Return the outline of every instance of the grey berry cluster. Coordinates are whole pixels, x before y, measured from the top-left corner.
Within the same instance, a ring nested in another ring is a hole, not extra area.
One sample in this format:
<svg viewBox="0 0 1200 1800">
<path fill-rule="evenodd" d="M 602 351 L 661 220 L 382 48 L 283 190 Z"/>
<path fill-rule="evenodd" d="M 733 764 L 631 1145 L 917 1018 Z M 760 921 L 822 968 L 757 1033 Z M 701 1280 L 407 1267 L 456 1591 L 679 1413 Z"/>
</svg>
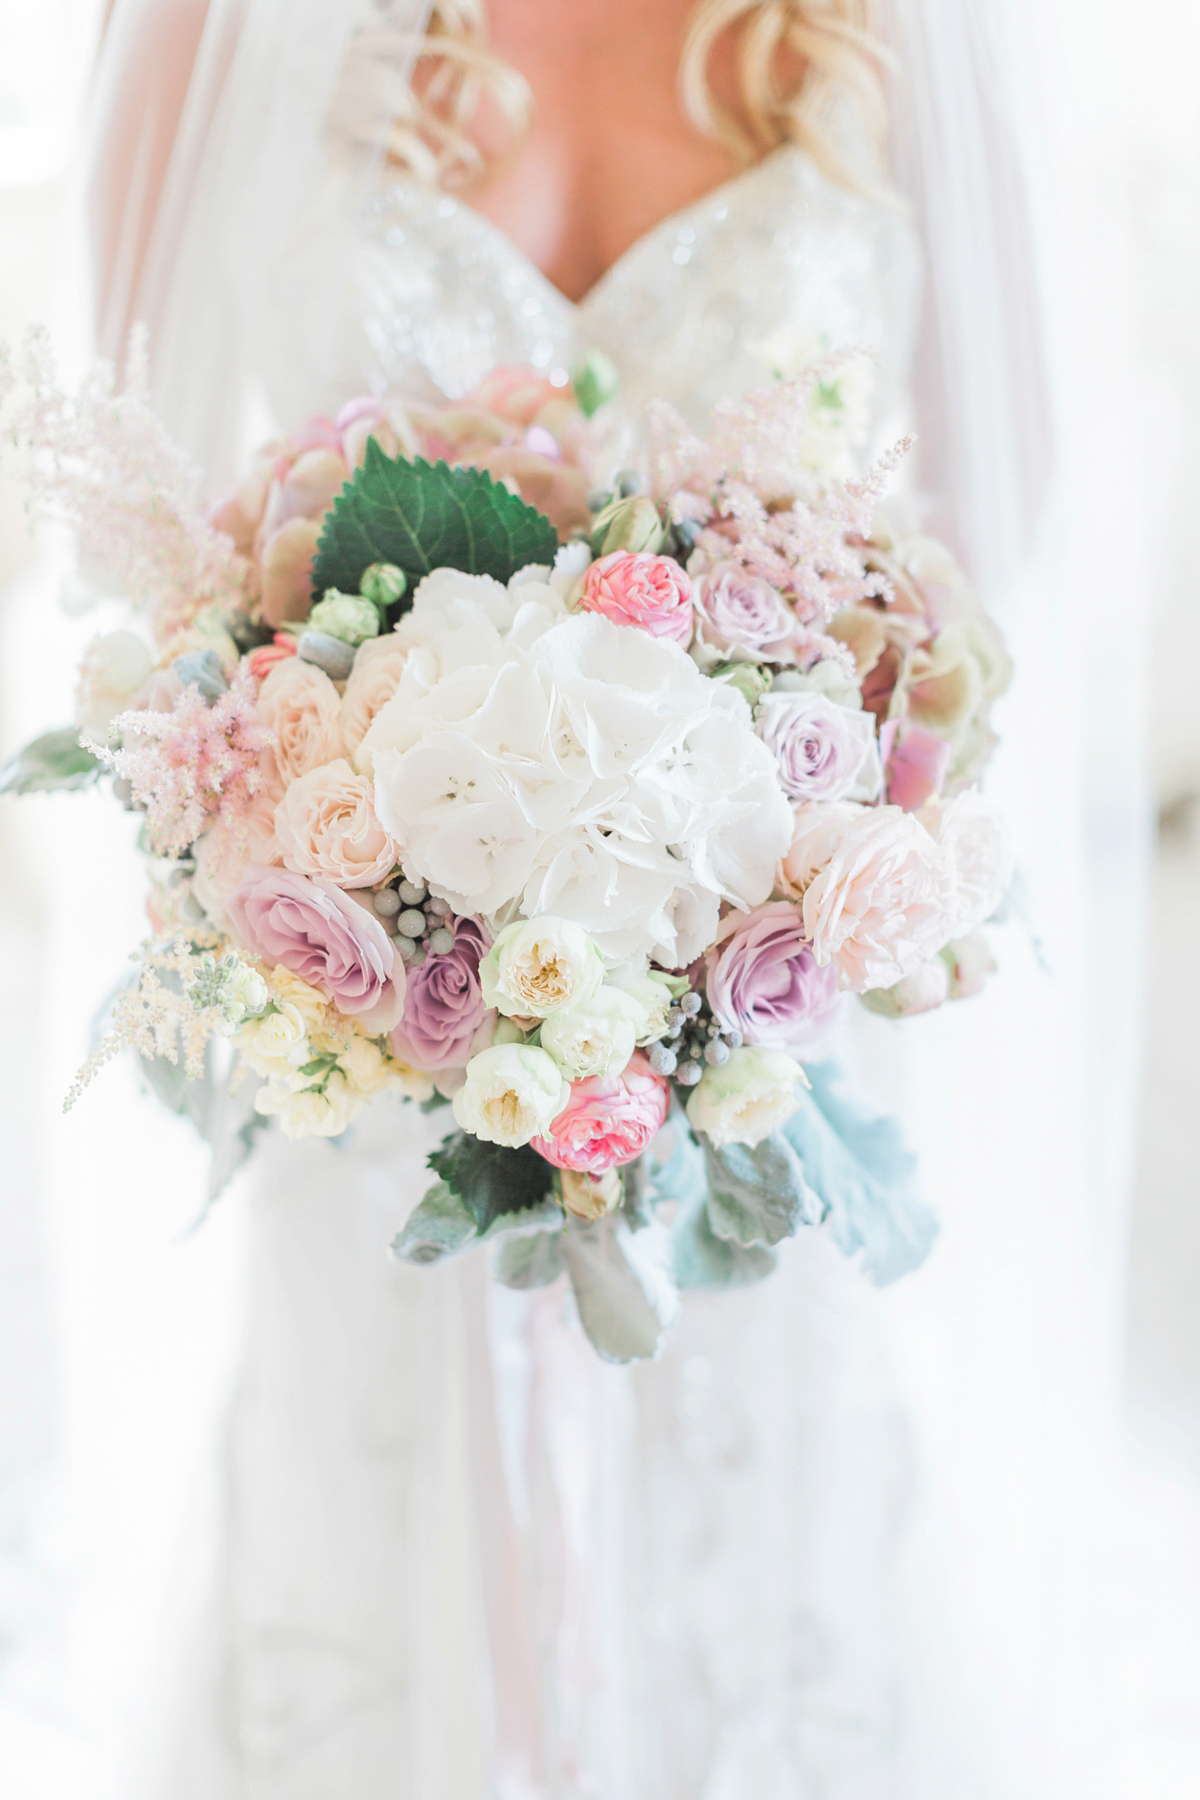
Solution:
<svg viewBox="0 0 1200 1800">
<path fill-rule="evenodd" d="M 452 951 L 455 939 L 451 923 L 453 910 L 449 902 L 430 895 L 422 881 L 410 879 L 402 872 L 394 882 L 377 890 L 372 897 L 372 906 L 392 937 L 396 950 L 408 967 L 420 967 L 428 954 L 440 955 Z"/>
<path fill-rule="evenodd" d="M 695 989 L 684 994 L 669 1011 L 665 1036 L 650 1047 L 648 1054 L 652 1068 L 661 1075 L 672 1077 L 685 1087 L 695 1086 L 702 1078 L 705 1065 L 718 1066 L 728 1061 L 731 1052 L 741 1046 L 742 1036 L 737 1030 L 723 1028 L 707 1011 L 702 997 Z"/>
</svg>

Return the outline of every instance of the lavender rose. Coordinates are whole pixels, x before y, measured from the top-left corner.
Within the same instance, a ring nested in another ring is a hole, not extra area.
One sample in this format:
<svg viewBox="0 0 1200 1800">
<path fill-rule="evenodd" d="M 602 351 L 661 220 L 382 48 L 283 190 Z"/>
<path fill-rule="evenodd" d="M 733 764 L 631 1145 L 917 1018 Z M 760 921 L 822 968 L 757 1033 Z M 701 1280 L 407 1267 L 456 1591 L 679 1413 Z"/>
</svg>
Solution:
<svg viewBox="0 0 1200 1800">
<path fill-rule="evenodd" d="M 714 1016 L 725 1029 L 739 1031 L 748 1045 L 797 1053 L 817 1041 L 832 1021 L 840 1002 L 837 975 L 833 966 L 819 967 L 804 933 L 797 907 L 786 901 L 763 904 L 747 916 L 733 915 L 725 923 L 733 929 L 709 954 L 706 991 Z"/>
<path fill-rule="evenodd" d="M 269 964 L 285 967 L 318 989 L 343 1013 L 352 1016 L 373 1035 L 388 1032 L 399 1022 L 405 1000 L 405 972 L 378 918 L 327 879 L 306 877 L 280 868 L 251 865 L 225 907 L 234 932 L 244 946 L 260 955 Z"/>
<path fill-rule="evenodd" d="M 453 922 L 454 948 L 440 955 L 429 954 L 421 966 L 408 972 L 403 1017 L 390 1037 L 396 1056 L 425 1071 L 464 1066 L 470 1058 L 472 1043 L 488 1014 L 479 979 L 479 963 L 492 943 L 481 922 L 474 918 L 458 918 Z"/>
<path fill-rule="evenodd" d="M 698 639 L 727 658 L 794 664 L 801 630 L 794 612 L 776 589 L 764 580 L 749 574 L 741 564 L 729 558 L 718 562 L 693 584 L 693 602 Z"/>
<path fill-rule="evenodd" d="M 840 706 L 823 694 L 813 692 L 773 691 L 762 698 L 756 713 L 756 730 L 775 758 L 783 791 L 795 801 L 874 800 L 880 790 L 882 778 L 873 714 Z"/>
</svg>

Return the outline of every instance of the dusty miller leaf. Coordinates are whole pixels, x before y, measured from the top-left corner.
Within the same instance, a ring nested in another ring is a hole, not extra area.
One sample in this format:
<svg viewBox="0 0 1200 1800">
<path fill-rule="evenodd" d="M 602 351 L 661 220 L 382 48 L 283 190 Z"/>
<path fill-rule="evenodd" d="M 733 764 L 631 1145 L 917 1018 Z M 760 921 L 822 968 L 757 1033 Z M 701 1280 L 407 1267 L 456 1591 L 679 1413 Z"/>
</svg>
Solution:
<svg viewBox="0 0 1200 1800">
<path fill-rule="evenodd" d="M 771 1274 L 777 1265 L 777 1251 L 758 1245 L 747 1247 L 715 1236 L 709 1222 L 707 1205 L 703 1201 L 680 1209 L 671 1232 L 675 1277 L 680 1289 L 720 1289 L 753 1284 Z"/>
<path fill-rule="evenodd" d="M 921 1265 L 938 1231 L 937 1220 L 914 1190 L 915 1158 L 906 1148 L 898 1124 L 887 1116 L 873 1112 L 838 1088 L 843 1074 L 835 1063 L 813 1063 L 807 1069 L 813 1088 L 782 1129 L 803 1162 L 806 1179 L 819 1197 L 835 1241 L 847 1256 L 862 1251 L 862 1267 L 882 1285 Z"/>
<path fill-rule="evenodd" d="M 526 1290 L 548 1285 L 562 1274 L 561 1231 L 543 1231 L 527 1234 L 509 1233 L 498 1241 L 493 1256 L 493 1271 L 497 1280 L 512 1288 Z"/>
<path fill-rule="evenodd" d="M 718 1149 L 702 1138 L 709 1183 L 708 1218 L 714 1236 L 744 1247 L 759 1246 L 770 1247 L 795 1234 L 801 1226 L 818 1224 L 825 1210 L 805 1179 L 805 1171 L 794 1147 L 778 1132 L 753 1146 L 733 1142 Z"/>
<path fill-rule="evenodd" d="M 43 734 L 18 751 L 0 770 L 0 791 L 18 794 L 84 788 L 97 778 L 102 766 L 100 759 L 80 744 L 77 727 L 70 726 Z"/>
<path fill-rule="evenodd" d="M 530 1206 L 497 1215 L 486 1230 L 479 1234 L 470 1210 L 456 1193 L 442 1180 L 430 1188 L 392 1244 L 392 1251 L 399 1259 L 418 1264 L 430 1264 L 453 1256 L 480 1243 L 492 1242 L 504 1236 L 528 1234 L 543 1235 L 561 1224 L 562 1213 L 555 1201 L 544 1199 Z"/>
<path fill-rule="evenodd" d="M 561 1235 L 561 1254 L 571 1279 L 581 1324 L 600 1357 L 619 1364 L 655 1356 L 678 1299 L 666 1272 L 656 1267 L 645 1247 L 653 1232 L 646 1230 L 634 1236 L 618 1213 L 590 1224 L 570 1219 Z"/>
<path fill-rule="evenodd" d="M 368 440 L 364 462 L 337 496 L 320 535 L 313 571 L 313 590 L 318 597 L 329 587 L 357 594 L 363 572 L 375 561 L 398 565 L 410 578 L 410 587 L 435 568 L 449 567 L 507 582 L 513 574 L 530 563 L 552 563 L 558 547 L 557 533 L 549 520 L 482 470 L 387 457 L 375 439 Z"/>
</svg>

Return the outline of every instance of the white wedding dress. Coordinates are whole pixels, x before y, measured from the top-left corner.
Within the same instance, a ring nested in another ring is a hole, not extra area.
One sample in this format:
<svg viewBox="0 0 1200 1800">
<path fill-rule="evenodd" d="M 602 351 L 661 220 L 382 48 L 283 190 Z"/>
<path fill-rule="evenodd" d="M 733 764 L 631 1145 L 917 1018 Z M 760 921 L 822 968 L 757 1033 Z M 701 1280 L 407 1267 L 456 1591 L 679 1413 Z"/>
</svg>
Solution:
<svg viewBox="0 0 1200 1800">
<path fill-rule="evenodd" d="M 1063 994 L 1049 994 L 1017 932 L 1002 935 L 1003 977 L 983 999 L 898 1028 L 860 1013 L 841 1047 L 857 1084 L 903 1117 L 946 1232 L 928 1269 L 882 1293 L 816 1231 L 785 1246 L 778 1272 L 756 1288 L 686 1299 L 659 1361 L 619 1369 L 600 1362 L 578 1328 L 564 1284 L 524 1295 L 493 1284 L 482 1253 L 427 1271 L 393 1262 L 386 1247 L 428 1184 L 424 1161 L 446 1118 L 379 1102 L 341 1145 L 266 1138 L 238 1182 L 252 1224 L 245 1343 L 225 1440 L 211 1594 L 201 1629 L 163 1655 L 166 1719 L 121 1800 L 1022 1800 L 1104 1792 L 1069 1716 L 1090 1675 L 1081 1575 L 1058 1555 L 1080 1457 L 1076 1400 L 1091 1341 L 1082 1329 L 1064 1346 L 1059 1321 L 1091 1319 L 1076 1255 L 1087 1175 Z M 202 301 L 160 332 L 160 399 L 170 426 L 215 467 L 234 458 L 212 373 L 236 347 L 263 421 L 290 426 L 367 388 L 459 398 L 496 364 L 527 362 L 553 375 L 596 346 L 616 362 L 627 415 L 660 394 L 699 424 L 714 401 L 764 381 L 756 345 L 782 332 L 815 346 L 868 346 L 878 358 L 870 436 L 875 449 L 912 423 L 911 381 L 921 275 L 916 233 L 901 209 L 852 197 L 789 147 L 647 233 L 576 307 L 470 206 L 411 181 L 378 184 L 364 216 L 277 154 L 254 216 L 286 216 L 254 278 L 238 262 L 207 290 L 222 221 L 216 203 L 189 251 L 166 242 L 159 274 Z M 236 134 L 189 102 L 175 164 L 223 152 L 210 193 L 230 197 L 243 177 Z M 323 57 L 300 28 L 258 47 L 296 118 Z M 1079 802 L 1039 772 L 1037 826 L 1059 854 L 1053 821 Z M 1020 748 L 998 777 L 1021 839 L 1023 798 L 1034 791 Z M 1017 657 L 1039 650 L 1044 608 L 1007 620 Z M 1054 1290 L 1034 1292 L 1022 1277 L 1021 1245 L 1035 1243 Z M 1020 704 L 1049 716 L 1037 677 Z M 330 303 L 330 267 L 350 276 Z"/>
</svg>

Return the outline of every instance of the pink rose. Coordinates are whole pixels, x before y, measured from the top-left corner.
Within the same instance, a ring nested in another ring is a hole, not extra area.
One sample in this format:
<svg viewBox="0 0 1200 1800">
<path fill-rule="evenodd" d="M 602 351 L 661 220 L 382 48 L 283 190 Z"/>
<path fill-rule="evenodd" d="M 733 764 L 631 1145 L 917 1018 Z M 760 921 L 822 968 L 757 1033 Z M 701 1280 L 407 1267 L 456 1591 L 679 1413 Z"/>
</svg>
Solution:
<svg viewBox="0 0 1200 1800">
<path fill-rule="evenodd" d="M 376 915 L 327 880 L 308 878 L 290 871 L 254 865 L 249 868 L 226 906 L 233 931 L 242 944 L 270 964 L 284 966 L 324 994 L 342 1013 L 352 1016 L 373 1036 L 392 1031 L 402 1015 L 405 993 L 405 971 Z"/>
<path fill-rule="evenodd" d="M 763 697 L 755 713 L 755 729 L 776 760 L 781 788 L 793 801 L 832 801 L 842 799 L 874 800 L 880 791 L 881 777 L 874 716 L 867 712 L 845 708 L 827 696 L 816 692 L 770 692 Z"/>
<path fill-rule="evenodd" d="M 462 1066 L 468 1061 L 475 1037 L 489 1015 L 479 980 L 479 963 L 492 942 L 480 921 L 473 918 L 456 918 L 452 923 L 455 941 L 452 950 L 439 954 L 427 953 L 424 963 L 408 972 L 403 1018 L 390 1039 L 396 1055 L 419 1069 L 434 1070 Z"/>
<path fill-rule="evenodd" d="M 501 366 L 492 370 L 466 400 L 465 405 L 498 415 L 522 426 L 530 426 L 545 405 L 562 400 L 566 391 L 562 386 L 556 386 L 529 366 Z"/>
<path fill-rule="evenodd" d="M 888 720 L 880 730 L 880 749 L 885 765 L 888 801 L 908 812 L 916 812 L 933 796 L 941 792 L 951 763 L 952 749 L 950 743 L 908 720 Z"/>
<path fill-rule="evenodd" d="M 914 816 L 892 806 L 872 808 L 844 802 L 807 805 L 796 810 L 793 843 L 780 868 L 780 885 L 787 894 L 800 898 L 805 931 L 818 964 L 836 966 L 841 987 L 858 992 L 892 986 L 940 952 L 954 927 L 957 896 L 954 864 L 949 853 Z"/>
<path fill-rule="evenodd" d="M 798 907 L 787 900 L 761 905 L 748 915 L 731 914 L 725 923 L 723 936 L 707 959 L 706 993 L 715 1018 L 724 1028 L 739 1031 L 745 1044 L 798 1054 L 818 1040 L 834 1019 L 839 1003 L 837 976 L 833 966 L 819 967 L 807 940 Z"/>
<path fill-rule="evenodd" d="M 793 610 L 773 586 L 748 572 L 740 563 L 729 558 L 716 562 L 693 585 L 696 630 L 702 642 L 732 658 L 747 658 L 757 661 L 788 664 L 796 662 L 796 647 L 805 635 Z"/>
<path fill-rule="evenodd" d="M 296 639 L 278 632 L 270 644 L 261 646 L 249 653 L 246 660 L 254 679 L 261 683 L 276 665 L 297 654 Z"/>
<path fill-rule="evenodd" d="M 592 564 L 587 572 L 579 608 L 602 614 L 616 624 L 636 626 L 659 638 L 666 638 L 685 647 L 691 639 L 694 624 L 691 584 L 687 573 L 671 558 L 644 552 L 615 551 Z"/>
<path fill-rule="evenodd" d="M 367 640 L 359 646 L 342 696 L 341 731 L 346 750 L 352 762 L 377 713 L 392 697 L 399 683 L 408 654 L 408 648 L 393 631 Z"/>
<path fill-rule="evenodd" d="M 614 1166 L 630 1162 L 640 1155 L 665 1123 L 670 1095 L 666 1079 L 654 1073 L 647 1059 L 636 1051 L 620 1075 L 592 1077 L 572 1084 L 570 1098 L 564 1110 L 553 1120 L 548 1136 L 533 1139 L 533 1148 L 554 1166 L 598 1176 Z"/>
<path fill-rule="evenodd" d="M 275 827 L 282 858 L 287 867 L 299 873 L 326 877 L 344 888 L 364 888 L 381 882 L 399 862 L 401 850 L 376 817 L 373 804 L 373 782 L 357 773 L 345 759 L 338 759 L 309 771 L 290 784 L 275 809 Z"/>
<path fill-rule="evenodd" d="M 277 798 L 289 784 L 316 767 L 334 761 L 344 753 L 340 727 L 341 702 L 335 686 L 323 671 L 296 656 L 281 661 L 268 673 L 258 693 L 257 707 L 260 718 L 275 733 L 275 745 L 264 753 L 264 768 L 270 785 Z"/>
</svg>

